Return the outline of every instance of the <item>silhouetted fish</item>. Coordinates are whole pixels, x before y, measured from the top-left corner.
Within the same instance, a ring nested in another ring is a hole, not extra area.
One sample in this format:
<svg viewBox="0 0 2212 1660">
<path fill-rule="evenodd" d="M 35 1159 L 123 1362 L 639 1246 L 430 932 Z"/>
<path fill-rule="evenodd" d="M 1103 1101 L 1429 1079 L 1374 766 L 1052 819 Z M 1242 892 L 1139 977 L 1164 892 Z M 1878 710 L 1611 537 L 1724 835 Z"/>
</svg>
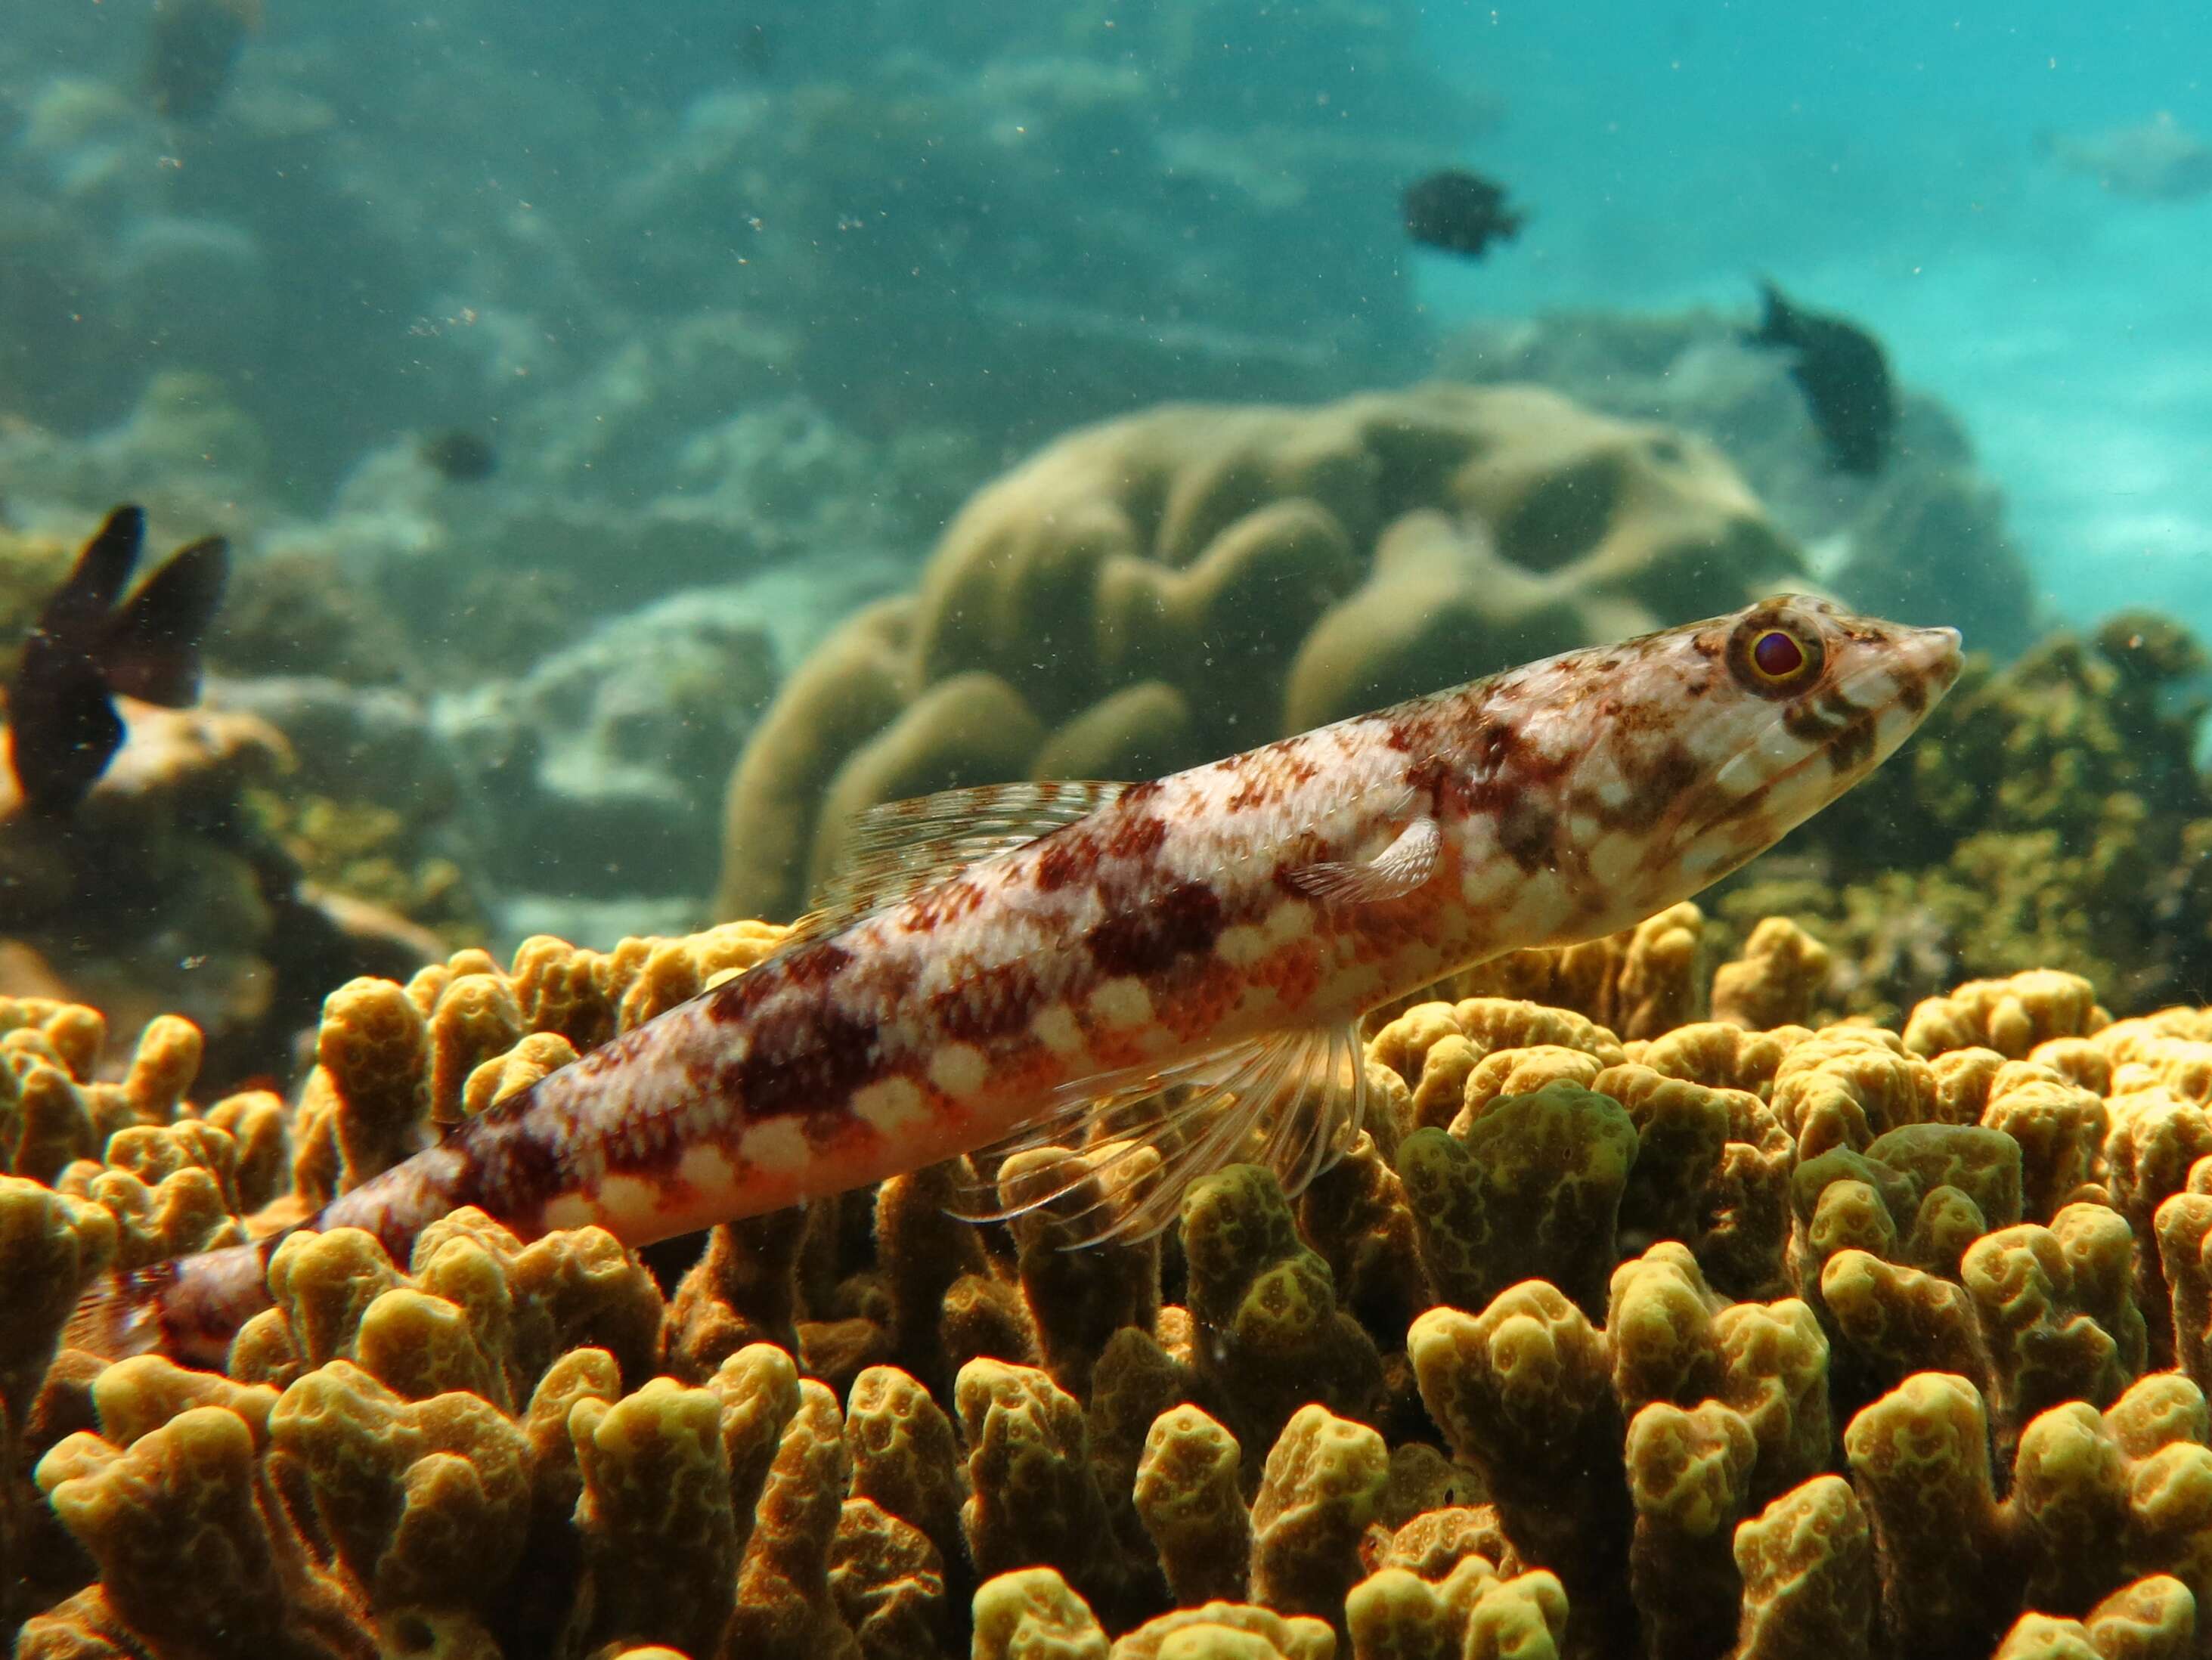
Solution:
<svg viewBox="0 0 2212 1660">
<path fill-rule="evenodd" d="M 2170 113 L 2162 112 L 2148 122 L 2093 135 L 2038 134 L 2039 152 L 2068 169 L 2090 174 L 2109 192 L 2144 200 L 2182 203 L 2212 193 L 2212 145 L 2176 123 Z"/>
<path fill-rule="evenodd" d="M 1492 243 L 1511 240 L 1526 222 L 1526 215 L 1508 206 L 1503 186 L 1465 169 L 1446 169 L 1431 174 L 1406 187 L 1401 198 L 1405 230 L 1415 242 L 1473 258 L 1482 258 Z"/>
<path fill-rule="evenodd" d="M 118 507 L 85 548 L 69 576 L 48 600 L 26 642 L 8 692 L 7 721 L 11 764 L 28 807 L 56 815 L 71 810 L 100 776 L 124 739 L 124 727 L 111 702 L 116 694 L 173 707 L 189 705 L 199 692 L 199 642 L 220 601 L 228 565 L 223 538 L 209 537 L 179 550 L 125 600 L 122 599 L 143 542 L 144 514 L 138 507 Z"/>
<path fill-rule="evenodd" d="M 1765 310 L 1761 328 L 1746 336 L 1750 344 L 1788 350 L 1796 355 L 1790 372 L 1802 391 L 1832 465 L 1841 471 L 1863 476 L 1878 472 L 1887 458 L 1898 411 L 1892 378 L 1883 348 L 1871 334 L 1847 319 L 1804 310 L 1793 306 L 1770 281 L 1761 284 Z"/>
<path fill-rule="evenodd" d="M 170 119 L 189 121 L 203 119 L 218 106 L 246 34 L 260 26 L 261 0 L 154 0 L 145 81 L 155 112 Z"/>
<path fill-rule="evenodd" d="M 455 429 L 426 435 L 418 441 L 418 453 L 426 464 L 448 481 L 474 483 L 488 478 L 496 471 L 498 458 L 495 447 L 489 439 L 465 429 Z"/>
</svg>

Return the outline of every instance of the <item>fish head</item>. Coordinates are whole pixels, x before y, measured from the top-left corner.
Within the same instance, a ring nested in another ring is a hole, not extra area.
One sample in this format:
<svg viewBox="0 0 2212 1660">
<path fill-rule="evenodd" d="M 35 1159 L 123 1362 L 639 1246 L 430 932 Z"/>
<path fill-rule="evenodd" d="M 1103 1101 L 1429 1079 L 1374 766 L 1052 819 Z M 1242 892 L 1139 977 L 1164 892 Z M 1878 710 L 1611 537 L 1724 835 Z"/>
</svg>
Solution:
<svg viewBox="0 0 2212 1660">
<path fill-rule="evenodd" d="M 1526 866 L 1563 871 L 1586 900 L 1575 933 L 1585 938 L 1628 925 L 1692 895 L 1749 860 L 1863 780 L 1906 739 L 1955 681 L 1961 666 L 1960 635 L 1954 629 L 1911 627 L 1856 615 L 1825 599 L 1783 595 L 1725 616 L 1553 660 L 1508 678 L 1492 707 L 1519 709 L 1507 776 L 1498 777 L 1507 826 L 1518 816 L 1534 834 L 1506 839 Z"/>
<path fill-rule="evenodd" d="M 1908 739 L 1956 681 L 1962 665 L 1960 636 L 1955 629 L 1915 627 L 1857 615 L 1827 599 L 1792 595 L 1763 601 L 1729 616 L 1654 637 L 1647 697 L 1682 710 L 1675 737 L 1683 752 L 1670 763 L 1680 793 L 1655 828 L 1656 869 L 1675 871 L 1692 892 L 1741 866 L 1865 779 Z"/>
</svg>

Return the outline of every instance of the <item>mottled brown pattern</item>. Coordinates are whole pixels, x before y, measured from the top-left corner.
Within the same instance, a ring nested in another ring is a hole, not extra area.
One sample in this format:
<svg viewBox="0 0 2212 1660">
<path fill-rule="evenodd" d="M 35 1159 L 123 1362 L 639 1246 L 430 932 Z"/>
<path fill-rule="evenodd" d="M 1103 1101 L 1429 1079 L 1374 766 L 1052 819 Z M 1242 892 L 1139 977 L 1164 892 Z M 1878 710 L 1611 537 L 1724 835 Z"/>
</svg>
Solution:
<svg viewBox="0 0 2212 1660">
<path fill-rule="evenodd" d="M 1053 892 L 1089 879 L 1095 874 L 1102 852 L 1091 835 L 1079 826 L 1071 826 L 1052 834 L 1035 865 L 1035 879 L 1040 891 Z"/>
<path fill-rule="evenodd" d="M 1525 872 L 1532 872 L 1552 862 L 1559 820 L 1555 812 L 1535 799 L 1520 799 L 1505 802 L 1498 811 L 1497 836 L 1500 848 Z"/>
<path fill-rule="evenodd" d="M 1591 802 L 1590 808 L 1605 825 L 1638 834 L 1651 831 L 1696 784 L 1703 770 L 1695 755 L 1678 740 L 1668 736 L 1655 739 L 1656 752 L 1644 768 L 1637 787 L 1624 806 L 1607 811 L 1601 803 Z"/>
<path fill-rule="evenodd" d="M 805 1018 L 760 1033 L 751 1049 L 718 1070 L 714 1085 L 716 1095 L 741 1107 L 745 1122 L 811 1111 L 847 1100 L 858 1088 L 878 1075 L 875 1023 L 851 1015 L 832 997 L 820 1000 Z"/>
<path fill-rule="evenodd" d="M 970 970 L 961 984 L 933 996 L 928 1006 L 933 1022 L 947 1037 L 963 1043 L 987 1043 L 1004 1038 L 1026 1026 L 1034 1010 L 1034 975 L 1021 964 L 981 964 Z"/>
<path fill-rule="evenodd" d="M 1179 957 L 1209 951 L 1224 927 L 1222 899 L 1210 888 L 1196 882 L 1183 882 L 1168 890 L 1146 906 L 1123 910 L 1093 927 L 1085 937 L 1085 946 L 1102 974 L 1110 976 L 1156 975 L 1173 965 Z"/>
<path fill-rule="evenodd" d="M 908 926 L 912 932 L 925 933 L 957 922 L 977 911 L 987 901 L 984 887 L 974 881 L 957 878 L 915 898 L 908 910 Z"/>
<path fill-rule="evenodd" d="M 1102 851 L 1103 857 L 1113 860 L 1138 860 L 1146 859 L 1163 847 L 1170 830 L 1166 819 L 1148 814 L 1127 814 L 1115 825 L 1105 840 Z"/>
</svg>

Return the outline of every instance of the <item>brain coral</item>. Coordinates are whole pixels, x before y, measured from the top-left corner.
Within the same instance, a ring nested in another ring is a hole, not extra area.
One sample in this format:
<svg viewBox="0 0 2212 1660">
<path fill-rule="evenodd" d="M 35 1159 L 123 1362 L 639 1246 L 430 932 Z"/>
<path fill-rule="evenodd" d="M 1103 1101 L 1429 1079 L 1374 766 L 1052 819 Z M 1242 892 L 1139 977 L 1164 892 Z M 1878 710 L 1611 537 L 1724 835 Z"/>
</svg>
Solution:
<svg viewBox="0 0 2212 1660">
<path fill-rule="evenodd" d="M 1149 777 L 1548 653 L 1728 609 L 1802 575 L 1802 558 L 1714 449 L 1664 428 L 1614 422 L 1532 386 L 1478 388 L 1435 383 L 1314 408 L 1170 406 L 1090 428 L 1057 442 L 975 496 L 945 532 L 916 595 L 887 601 L 848 621 L 794 675 L 745 750 L 729 789 L 720 910 L 729 915 L 790 914 L 858 809 L 933 789 L 1030 776 Z"/>
</svg>

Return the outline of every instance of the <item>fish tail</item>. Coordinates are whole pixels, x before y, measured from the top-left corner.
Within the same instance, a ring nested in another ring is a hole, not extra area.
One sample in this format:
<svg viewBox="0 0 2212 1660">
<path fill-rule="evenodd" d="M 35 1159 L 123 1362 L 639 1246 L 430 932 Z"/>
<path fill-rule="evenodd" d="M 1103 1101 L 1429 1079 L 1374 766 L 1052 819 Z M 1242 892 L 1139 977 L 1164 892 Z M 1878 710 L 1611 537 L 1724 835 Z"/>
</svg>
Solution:
<svg viewBox="0 0 2212 1660">
<path fill-rule="evenodd" d="M 283 1233 L 267 1239 L 99 1275 L 79 1298 L 63 1330 L 63 1344 L 111 1360 L 160 1352 L 179 1362 L 220 1368 L 227 1359 L 231 1341 L 246 1318 L 271 1304 L 266 1286 L 266 1264 Z"/>
</svg>

